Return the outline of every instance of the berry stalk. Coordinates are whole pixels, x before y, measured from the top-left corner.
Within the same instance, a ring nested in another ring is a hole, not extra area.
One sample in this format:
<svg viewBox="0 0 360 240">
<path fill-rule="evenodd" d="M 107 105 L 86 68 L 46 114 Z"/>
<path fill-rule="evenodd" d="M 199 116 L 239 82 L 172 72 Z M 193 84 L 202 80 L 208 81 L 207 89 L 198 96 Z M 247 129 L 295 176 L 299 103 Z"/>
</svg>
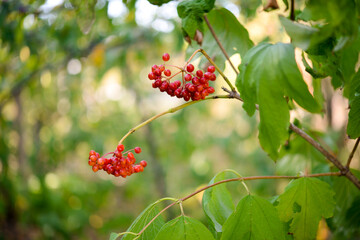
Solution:
<svg viewBox="0 0 360 240">
<path fill-rule="evenodd" d="M 236 92 L 236 89 L 235 88 L 229 80 L 225 75 L 219 68 L 211 58 L 206 52 L 205 50 L 201 49 L 199 49 L 199 50 L 207 59 L 216 69 L 227 83 L 231 89 L 231 91 Z"/>
<path fill-rule="evenodd" d="M 129 132 L 122 137 L 118 144 L 122 144 L 125 139 L 130 135 L 139 129 L 143 127 L 151 122 L 156 119 L 160 117 L 169 113 L 173 113 L 184 108 L 196 103 L 199 102 L 212 99 L 226 98 L 230 99 L 229 95 L 216 95 L 214 96 L 208 97 L 204 99 L 202 99 L 195 101 L 188 102 L 173 108 L 171 108 L 166 111 L 156 115 L 146 120 L 135 127 L 129 130 Z"/>
</svg>

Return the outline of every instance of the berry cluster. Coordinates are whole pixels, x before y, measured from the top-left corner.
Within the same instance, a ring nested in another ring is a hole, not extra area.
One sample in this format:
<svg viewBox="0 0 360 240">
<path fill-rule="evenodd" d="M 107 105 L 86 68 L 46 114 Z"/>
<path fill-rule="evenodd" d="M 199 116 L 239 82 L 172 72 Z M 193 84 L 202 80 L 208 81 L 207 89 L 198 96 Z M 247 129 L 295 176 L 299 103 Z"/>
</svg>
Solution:
<svg viewBox="0 0 360 240">
<path fill-rule="evenodd" d="M 165 68 L 165 65 L 153 65 L 151 71 L 148 75 L 149 79 L 154 81 L 152 84 L 153 88 L 159 88 L 160 92 L 165 92 L 172 97 L 182 98 L 186 101 L 192 100 L 195 101 L 203 99 L 210 94 L 214 93 L 215 89 L 209 85 L 209 81 L 216 81 L 215 69 L 214 65 L 207 68 L 207 72 L 204 73 L 202 70 L 198 70 L 194 73 L 195 68 L 192 64 L 188 64 L 185 69 L 174 66 L 181 70 L 172 75 L 171 70 Z M 170 80 L 181 72 L 182 74 L 182 81 L 177 80 L 172 82 Z M 166 52 L 162 57 L 165 63 L 170 59 L 170 55 Z"/>
<path fill-rule="evenodd" d="M 142 172 L 147 165 L 147 162 L 143 160 L 139 164 L 135 165 L 136 159 L 133 153 L 131 152 L 132 150 L 137 154 L 141 153 L 141 147 L 136 147 L 133 149 L 123 153 L 124 149 L 124 145 L 119 144 L 114 152 L 110 153 L 114 155 L 110 158 L 100 157 L 100 153 L 98 153 L 93 150 L 90 151 L 88 164 L 91 166 L 93 171 L 96 172 L 99 170 L 103 170 L 110 174 L 114 175 L 116 177 L 120 176 L 124 178 L 133 174 L 134 173 Z"/>
</svg>

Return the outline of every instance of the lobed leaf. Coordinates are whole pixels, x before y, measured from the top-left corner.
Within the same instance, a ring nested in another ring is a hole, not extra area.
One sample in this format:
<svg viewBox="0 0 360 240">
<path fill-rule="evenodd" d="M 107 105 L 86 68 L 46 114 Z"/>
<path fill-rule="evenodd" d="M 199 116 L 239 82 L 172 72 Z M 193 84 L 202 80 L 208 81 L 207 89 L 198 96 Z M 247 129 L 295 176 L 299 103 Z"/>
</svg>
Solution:
<svg viewBox="0 0 360 240">
<path fill-rule="evenodd" d="M 180 216 L 166 223 L 160 230 L 155 239 L 156 240 L 210 240 L 214 239 L 211 233 L 202 223 L 195 219 L 188 217 L 184 216 Z"/>
<path fill-rule="evenodd" d="M 285 222 L 292 220 L 290 231 L 294 234 L 294 238 L 304 240 L 315 238 L 319 222 L 322 217 L 327 218 L 332 218 L 335 205 L 334 197 L 334 193 L 328 184 L 325 182 L 315 178 L 308 178 L 304 177 L 290 182 L 285 191 L 278 199 L 279 203 L 277 207 L 279 214 L 281 220 Z"/>
<path fill-rule="evenodd" d="M 292 98 L 302 107 L 311 112 L 319 112 L 321 108 L 309 91 L 307 86 L 302 77 L 295 60 L 294 47 L 289 44 L 277 43 L 279 44 L 260 44 L 250 50 L 245 56 L 239 68 L 240 72 L 236 81 L 236 85 L 244 102 L 243 107 L 250 116 L 255 112 L 255 104 L 259 105 L 260 118 L 259 133 L 259 137 L 260 143 L 263 148 L 270 156 L 274 160 L 277 158 L 280 145 L 288 138 L 289 115 L 289 111 L 285 96 Z"/>
<path fill-rule="evenodd" d="M 274 206 L 269 201 L 256 196 L 248 195 L 241 199 L 238 204 L 234 213 L 228 218 L 223 227 L 222 240 L 237 239 L 243 239 L 256 240 L 273 239 L 284 240 L 286 234 L 283 225 L 280 220 L 277 212 Z"/>
</svg>

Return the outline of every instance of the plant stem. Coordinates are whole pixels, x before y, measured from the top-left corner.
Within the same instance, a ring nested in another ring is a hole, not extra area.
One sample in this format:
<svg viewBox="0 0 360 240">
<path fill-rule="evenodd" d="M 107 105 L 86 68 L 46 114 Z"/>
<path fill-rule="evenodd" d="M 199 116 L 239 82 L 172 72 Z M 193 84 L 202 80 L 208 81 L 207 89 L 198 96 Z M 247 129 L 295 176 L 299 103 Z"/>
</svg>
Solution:
<svg viewBox="0 0 360 240">
<path fill-rule="evenodd" d="M 351 161 L 358 146 L 360 141 L 360 137 L 358 138 L 357 138 L 356 142 L 348 158 L 347 165 L 346 163 L 346 168 L 347 168 L 349 169 Z"/>
<path fill-rule="evenodd" d="M 215 32 L 206 15 L 204 15 L 204 19 L 213 37 L 217 43 L 222 52 L 226 58 L 229 62 L 231 66 L 237 75 L 239 74 L 238 70 L 235 67 L 231 61 L 229 56 L 226 51 L 222 45 Z"/>
<path fill-rule="evenodd" d="M 223 98 L 228 99 L 232 98 L 228 95 L 214 95 L 216 96 L 207 97 L 207 98 L 196 101 L 194 101 L 188 102 L 173 108 L 171 108 L 166 111 L 156 115 L 146 120 L 135 127 L 129 130 L 129 132 L 125 135 L 122 138 L 119 142 L 118 144 L 122 144 L 125 139 L 130 135 L 139 129 L 148 124 L 154 120 L 160 117 L 169 113 L 173 113 L 184 108 L 199 102 L 205 101 L 206 100 Z"/>
<path fill-rule="evenodd" d="M 314 147 L 332 163 L 340 170 L 342 175 L 346 176 L 359 190 L 360 188 L 360 183 L 359 179 L 355 177 L 351 171 L 345 166 L 332 154 L 322 147 L 322 145 L 315 140 L 305 132 L 291 123 L 290 124 L 289 128 L 312 145 Z M 243 101 L 240 97 L 239 93 L 235 92 L 233 92 L 225 88 L 223 88 L 224 91 L 228 92 L 230 97 L 237 99 L 243 102 Z M 259 109 L 258 105 L 256 105 L 256 109 Z"/>
<path fill-rule="evenodd" d="M 290 20 L 294 21 L 295 19 L 295 0 L 291 0 L 290 3 Z"/>
<path fill-rule="evenodd" d="M 206 50 L 200 49 L 199 50 L 207 59 L 216 69 L 227 83 L 233 92 L 236 92 L 236 90 L 234 86 L 233 86 L 229 80 L 225 75 L 215 63 L 211 58 L 205 51 Z"/>
<path fill-rule="evenodd" d="M 245 181 L 253 180 L 268 179 L 296 179 L 306 177 L 313 177 L 334 176 L 342 176 L 342 172 L 327 172 L 329 173 L 324 173 L 312 174 L 305 176 L 260 176 L 242 177 L 227 179 L 220 181 L 204 187 L 180 199 L 176 202 L 174 202 L 170 204 L 160 211 L 157 215 L 152 218 L 149 222 L 138 234 L 140 236 L 153 221 L 160 215 L 169 208 L 173 206 L 177 203 L 181 204 L 181 203 L 203 191 L 204 191 L 217 185 L 229 182 L 240 181 L 244 182 Z"/>
</svg>

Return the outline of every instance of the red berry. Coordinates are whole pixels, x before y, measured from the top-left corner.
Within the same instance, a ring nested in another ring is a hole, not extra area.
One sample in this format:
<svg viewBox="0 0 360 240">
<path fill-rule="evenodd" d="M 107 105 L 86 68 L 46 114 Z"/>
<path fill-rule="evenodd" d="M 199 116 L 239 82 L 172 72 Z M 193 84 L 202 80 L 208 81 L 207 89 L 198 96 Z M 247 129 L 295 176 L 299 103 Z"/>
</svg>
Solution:
<svg viewBox="0 0 360 240">
<path fill-rule="evenodd" d="M 164 72 L 165 76 L 171 76 L 171 71 L 168 69 L 167 68 Z"/>
<path fill-rule="evenodd" d="M 161 71 L 158 67 L 157 70 L 156 68 L 154 72 L 152 72 L 156 75 L 154 76 L 161 76 Z"/>
<path fill-rule="evenodd" d="M 145 160 L 141 160 L 143 161 L 140 161 L 140 165 L 144 167 L 144 169 L 147 165 L 147 162 Z"/>
<path fill-rule="evenodd" d="M 152 72 L 153 72 L 159 67 L 157 65 L 153 65 L 152 68 Z"/>
<path fill-rule="evenodd" d="M 204 76 L 208 81 L 211 77 L 212 72 L 211 74 L 211 72 L 206 72 L 204 75 Z"/>
<path fill-rule="evenodd" d="M 91 155 L 89 159 L 90 161 L 95 162 L 96 162 L 97 158 L 96 155 Z"/>
<path fill-rule="evenodd" d="M 139 154 L 140 152 L 141 154 L 141 148 L 139 147 L 135 147 L 134 149 L 135 153 Z"/>
<path fill-rule="evenodd" d="M 171 56 L 167 53 L 164 53 L 162 57 L 163 61 L 169 61 L 170 57 Z"/>
<path fill-rule="evenodd" d="M 97 160 L 97 164 L 102 165 L 106 164 L 105 163 L 105 162 L 104 158 L 100 158 Z"/>
<path fill-rule="evenodd" d="M 211 65 L 211 67 L 210 65 L 207 69 L 208 72 L 214 73 L 216 69 L 215 68 L 215 67 Z"/>
<path fill-rule="evenodd" d="M 199 78 L 195 77 L 192 78 L 192 82 L 194 85 L 198 85 L 200 81 Z"/>
<path fill-rule="evenodd" d="M 159 68 L 162 73 L 165 69 L 165 66 L 163 65 L 159 65 Z"/>
<path fill-rule="evenodd" d="M 89 157 L 93 155 L 96 155 L 96 152 L 93 150 L 92 149 L 89 153 Z"/>
<path fill-rule="evenodd" d="M 121 152 L 124 150 L 124 145 L 123 144 L 119 144 L 117 147 L 117 149 L 120 153 Z"/>
<path fill-rule="evenodd" d="M 92 166 L 92 170 L 95 172 L 96 172 L 100 169 L 99 168 L 97 165 L 93 165 L 95 166 Z"/>
<path fill-rule="evenodd" d="M 151 80 L 154 80 L 155 78 L 155 74 L 152 72 L 148 74 L 148 78 Z"/>
<path fill-rule="evenodd" d="M 88 165 L 93 166 L 97 163 L 90 160 L 88 161 Z"/>
<path fill-rule="evenodd" d="M 192 77 L 192 75 L 190 74 L 186 74 L 184 78 L 186 82 L 187 81 L 191 81 Z"/>
<path fill-rule="evenodd" d="M 207 88 L 208 93 L 211 94 L 215 92 L 215 89 L 212 87 L 208 87 L 210 88 Z"/>
<path fill-rule="evenodd" d="M 128 158 L 130 159 L 134 159 L 135 158 L 133 153 L 131 152 L 130 151 L 127 155 Z"/>
<path fill-rule="evenodd" d="M 216 75 L 213 73 L 211 73 L 210 78 L 211 81 L 215 81 L 216 79 Z"/>
<path fill-rule="evenodd" d="M 115 150 L 114 153 L 115 156 L 119 158 L 123 157 L 122 156 L 122 152 L 121 152 L 117 150 Z"/>
<path fill-rule="evenodd" d="M 198 71 L 197 69 L 196 74 L 200 79 L 203 75 L 203 71 L 199 70 Z"/>
<path fill-rule="evenodd" d="M 200 83 L 203 84 L 207 83 L 208 80 L 204 77 L 203 77 L 201 78 L 200 79 Z"/>
<path fill-rule="evenodd" d="M 193 72 L 194 70 L 194 66 L 192 64 L 188 64 L 186 69 L 187 69 L 188 72 Z"/>
</svg>

